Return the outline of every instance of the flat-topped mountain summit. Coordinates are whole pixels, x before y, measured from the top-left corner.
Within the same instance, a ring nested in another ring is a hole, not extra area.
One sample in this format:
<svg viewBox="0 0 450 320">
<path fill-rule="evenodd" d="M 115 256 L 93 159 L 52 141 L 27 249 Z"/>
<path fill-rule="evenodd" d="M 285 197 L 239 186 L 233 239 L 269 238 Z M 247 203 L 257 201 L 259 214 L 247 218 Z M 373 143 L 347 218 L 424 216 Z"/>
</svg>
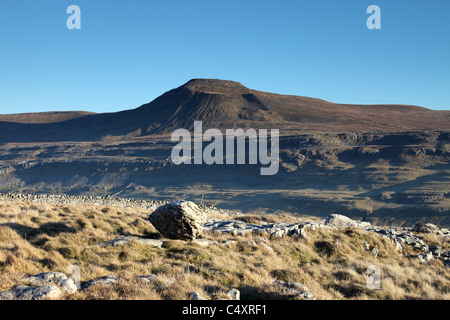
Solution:
<svg viewBox="0 0 450 320">
<path fill-rule="evenodd" d="M 53 113 L 29 114 L 25 117 L 0 115 L 0 142 L 32 142 L 96 140 L 106 136 L 141 136 L 157 134 L 167 134 L 178 128 L 192 129 L 194 120 L 202 120 L 205 128 L 276 128 L 282 131 L 313 130 L 362 131 L 404 131 L 432 129 L 437 130 L 450 129 L 450 111 L 436 111 L 416 106 L 396 105 L 360 105 L 338 104 L 308 97 L 275 94 L 250 89 L 238 82 L 213 79 L 194 79 L 181 86 L 165 93 L 151 102 L 135 109 L 112 113 L 93 114 L 73 113 L 66 113 L 64 118 L 59 114 L 57 118 Z"/>
</svg>

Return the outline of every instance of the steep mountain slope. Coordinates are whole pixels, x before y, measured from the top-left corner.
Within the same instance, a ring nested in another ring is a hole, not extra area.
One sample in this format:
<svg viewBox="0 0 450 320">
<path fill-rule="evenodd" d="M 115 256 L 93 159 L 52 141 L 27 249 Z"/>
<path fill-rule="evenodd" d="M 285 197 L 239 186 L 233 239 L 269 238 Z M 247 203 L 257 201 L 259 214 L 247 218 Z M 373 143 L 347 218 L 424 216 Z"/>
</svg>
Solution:
<svg viewBox="0 0 450 320">
<path fill-rule="evenodd" d="M 362 131 L 401 131 L 431 129 L 450 129 L 450 111 L 435 111 L 415 106 L 387 105 L 356 105 L 336 104 L 317 99 L 268 93 L 249 89 L 238 82 L 208 79 L 194 79 L 179 87 L 167 92 L 151 102 L 135 109 L 114 113 L 93 114 L 65 121 L 41 120 L 37 123 L 26 123 L 0 122 L 0 141 L 5 142 L 87 141 L 100 139 L 106 136 L 120 136 L 124 135 L 139 136 L 155 134 L 167 134 L 178 128 L 192 129 L 194 120 L 203 120 L 203 128 L 277 128 L 284 131 L 311 129 L 317 130 Z"/>
</svg>

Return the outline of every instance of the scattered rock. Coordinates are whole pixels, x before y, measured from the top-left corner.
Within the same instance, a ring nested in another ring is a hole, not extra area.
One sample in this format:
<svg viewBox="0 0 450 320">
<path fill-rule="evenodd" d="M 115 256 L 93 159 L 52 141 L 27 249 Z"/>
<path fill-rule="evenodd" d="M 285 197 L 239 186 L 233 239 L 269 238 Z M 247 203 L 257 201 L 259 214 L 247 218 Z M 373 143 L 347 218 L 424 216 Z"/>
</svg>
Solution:
<svg viewBox="0 0 450 320">
<path fill-rule="evenodd" d="M 352 227 L 359 228 L 364 228 L 372 226 L 369 222 L 365 222 L 357 221 L 342 215 L 337 214 L 333 214 L 329 216 L 328 216 L 325 221 L 325 226 L 327 226 L 335 228 L 348 228 Z"/>
<path fill-rule="evenodd" d="M 197 292 L 193 292 L 189 295 L 192 301 L 193 300 L 209 300 L 203 297 Z"/>
<path fill-rule="evenodd" d="M 240 291 L 236 289 L 233 288 L 226 292 L 226 295 L 230 297 L 233 300 L 240 300 Z"/>
<path fill-rule="evenodd" d="M 203 247 L 207 247 L 209 246 L 218 244 L 218 242 L 212 240 L 206 239 L 196 239 L 192 241 L 192 242 L 198 245 Z"/>
<path fill-rule="evenodd" d="M 85 290 L 92 286 L 101 284 L 109 286 L 115 284 L 119 280 L 117 277 L 110 275 L 104 277 L 92 280 L 89 281 L 82 286 L 82 290 Z"/>
<path fill-rule="evenodd" d="M 374 248 L 373 247 L 372 254 L 375 258 L 377 257 L 379 253 L 378 249 Z"/>
<path fill-rule="evenodd" d="M 366 240 L 364 243 L 364 247 L 365 251 L 369 251 L 370 250 L 370 246 L 368 242 Z"/>
<path fill-rule="evenodd" d="M 293 237 L 296 237 L 304 239 L 306 238 L 306 230 L 305 232 L 304 228 L 301 228 L 294 230 L 292 234 Z"/>
<path fill-rule="evenodd" d="M 154 247 L 161 248 L 164 242 L 164 241 L 156 239 L 148 239 L 136 237 L 128 236 L 120 236 L 115 239 L 101 243 L 98 243 L 99 246 L 104 247 L 109 247 L 113 246 L 114 247 L 122 245 L 128 245 L 131 241 L 135 241 Z"/>
<path fill-rule="evenodd" d="M 159 207 L 149 216 L 149 220 L 161 234 L 168 238 L 172 239 L 193 240 L 199 236 L 203 230 L 203 226 L 207 218 L 205 213 L 195 204 L 189 201 L 178 201 Z"/>
<path fill-rule="evenodd" d="M 310 300 L 314 300 L 314 296 L 309 290 L 307 287 L 301 284 L 294 282 L 284 282 L 280 280 L 275 280 L 274 285 L 283 290 L 285 290 L 292 294 L 292 299 Z"/>
<path fill-rule="evenodd" d="M 412 231 L 424 233 L 428 233 L 437 234 L 441 233 L 441 232 L 440 228 L 433 224 L 429 223 L 423 224 L 425 223 L 417 223 L 412 230 Z"/>
<path fill-rule="evenodd" d="M 64 274 L 59 272 L 48 272 L 44 273 L 41 273 L 25 279 L 23 280 L 37 286 L 45 286 L 50 285 L 48 286 L 56 285 L 64 291 L 70 294 L 77 292 L 77 287 L 73 280 L 69 278 Z"/>
<path fill-rule="evenodd" d="M 3 300 L 48 300 L 57 299 L 61 297 L 64 293 L 56 286 L 44 286 L 34 287 L 23 285 L 17 285 L 7 291 L 0 292 L 0 299 Z"/>
<path fill-rule="evenodd" d="M 158 280 L 158 277 L 156 275 L 150 274 L 151 275 L 143 276 L 139 276 L 139 279 L 147 283 L 151 283 L 154 282 Z"/>
<path fill-rule="evenodd" d="M 424 262 L 428 262 L 432 260 L 433 258 L 433 254 L 430 252 L 426 253 L 421 253 L 417 255 L 417 257 L 420 261 Z"/>
</svg>

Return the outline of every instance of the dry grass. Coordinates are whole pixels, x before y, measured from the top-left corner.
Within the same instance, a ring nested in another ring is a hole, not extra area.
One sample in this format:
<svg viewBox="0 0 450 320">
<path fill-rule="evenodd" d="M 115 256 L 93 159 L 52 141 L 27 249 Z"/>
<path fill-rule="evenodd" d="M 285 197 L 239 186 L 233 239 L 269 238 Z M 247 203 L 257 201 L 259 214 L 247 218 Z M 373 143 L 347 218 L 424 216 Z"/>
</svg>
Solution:
<svg viewBox="0 0 450 320">
<path fill-rule="evenodd" d="M 0 203 L 0 292 L 20 283 L 25 276 L 48 271 L 66 272 L 69 266 L 76 265 L 81 269 L 81 279 L 82 283 L 101 276 L 114 275 L 121 279 L 117 284 L 110 286 L 99 285 L 63 298 L 68 299 L 188 299 L 191 292 L 195 291 L 211 299 L 226 298 L 225 292 L 231 288 L 240 289 L 242 299 L 288 299 L 293 297 L 273 285 L 274 280 L 298 282 L 307 286 L 317 299 L 450 299 L 450 272 L 439 260 L 424 264 L 398 253 L 392 243 L 376 234 L 352 229 L 341 231 L 324 229 L 307 231 L 307 239 L 295 239 L 288 237 L 277 239 L 254 235 L 238 236 L 219 234 L 206 234 L 202 236 L 222 243 L 230 239 L 236 240 L 227 246 L 219 245 L 204 247 L 188 242 L 167 240 L 161 249 L 135 242 L 124 246 L 102 248 L 96 244 L 113 239 L 121 235 L 156 238 L 161 237 L 146 219 L 151 212 L 138 208 L 106 207 L 91 205 L 80 206 L 21 203 Z M 249 215 L 238 218 L 251 223 L 289 221 L 295 221 L 295 217 L 283 216 Z M 369 289 L 366 284 L 369 275 L 366 270 L 374 265 L 381 269 L 381 290 Z M 375 258 L 363 248 L 364 240 L 379 250 L 379 256 Z M 448 246 L 439 237 L 424 237 L 426 243 Z M 146 284 L 138 276 L 156 274 L 159 280 Z"/>
</svg>

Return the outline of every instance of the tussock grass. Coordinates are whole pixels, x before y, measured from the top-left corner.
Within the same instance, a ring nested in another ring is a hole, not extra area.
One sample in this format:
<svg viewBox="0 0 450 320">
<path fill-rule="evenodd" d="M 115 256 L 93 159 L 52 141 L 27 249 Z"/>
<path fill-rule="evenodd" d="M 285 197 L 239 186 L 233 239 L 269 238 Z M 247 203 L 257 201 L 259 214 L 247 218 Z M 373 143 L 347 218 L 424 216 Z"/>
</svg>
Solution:
<svg viewBox="0 0 450 320">
<path fill-rule="evenodd" d="M 202 237 L 222 243 L 230 239 L 235 240 L 227 245 L 215 245 L 204 247 L 191 242 L 166 240 L 162 248 L 155 248 L 133 240 L 129 245 L 103 248 L 96 244 L 124 235 L 153 238 L 161 237 L 147 219 L 151 212 L 141 208 L 107 207 L 91 205 L 80 206 L 21 203 L 0 203 L 0 292 L 22 282 L 24 277 L 42 272 L 55 271 L 66 273 L 69 266 L 76 265 L 81 269 L 81 283 L 107 275 L 116 275 L 120 280 L 112 286 L 97 285 L 67 296 L 62 299 L 188 299 L 191 292 L 196 291 L 209 299 L 227 298 L 225 292 L 232 288 L 241 290 L 241 299 L 292 299 L 292 293 L 273 285 L 274 281 L 297 282 L 307 286 L 317 299 L 450 299 L 450 272 L 439 260 L 425 264 L 399 253 L 391 242 L 377 234 L 357 229 L 338 230 L 324 229 L 313 230 L 307 229 L 307 239 L 296 239 L 289 237 L 271 239 L 265 235 L 232 236 L 228 234 L 204 233 Z M 298 221 L 298 217 L 283 215 L 246 215 L 237 219 L 250 223 Z M 367 282 L 370 276 L 367 270 L 372 266 L 377 266 L 381 272 L 381 289 L 368 289 Z M 428 235 L 424 237 L 425 243 L 449 247 L 440 237 Z M 365 240 L 380 253 L 376 259 L 370 251 L 365 251 L 363 244 Z M 158 275 L 156 281 L 148 283 L 138 278 L 150 274 Z M 231 218 L 223 214 L 213 214 L 217 218 Z"/>
</svg>

